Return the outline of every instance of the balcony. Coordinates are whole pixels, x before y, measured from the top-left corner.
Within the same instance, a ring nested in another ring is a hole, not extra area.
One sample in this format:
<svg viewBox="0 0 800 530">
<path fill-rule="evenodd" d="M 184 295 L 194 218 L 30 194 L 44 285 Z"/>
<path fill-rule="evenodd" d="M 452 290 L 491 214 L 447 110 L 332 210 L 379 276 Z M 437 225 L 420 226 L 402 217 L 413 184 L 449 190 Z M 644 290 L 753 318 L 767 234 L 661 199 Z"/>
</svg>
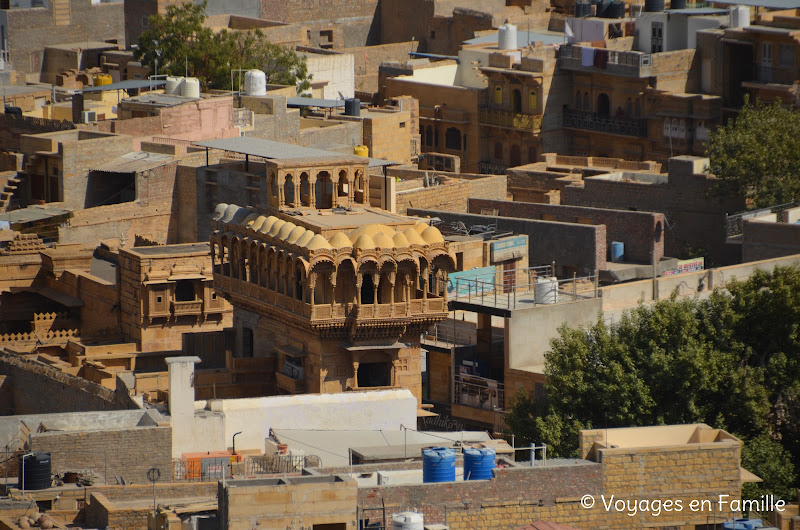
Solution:
<svg viewBox="0 0 800 530">
<path fill-rule="evenodd" d="M 647 122 L 643 119 L 636 119 L 620 118 L 609 116 L 604 116 L 597 113 L 575 110 L 563 110 L 563 128 L 569 128 L 594 131 L 604 133 L 635 137 L 647 137 Z"/>
<path fill-rule="evenodd" d="M 584 64 L 583 59 L 584 47 L 569 45 L 559 47 L 558 56 L 560 67 L 568 70 L 593 71 L 616 75 L 641 78 L 651 76 L 653 58 L 652 54 L 632 51 L 619 51 L 596 48 L 594 52 L 596 54 L 598 50 L 607 55 L 603 62 L 595 61 L 593 56 L 591 65 Z"/>
<path fill-rule="evenodd" d="M 463 375 L 455 375 L 455 387 L 454 404 L 468 407 L 494 411 L 504 409 L 505 401 L 504 384 L 495 380 L 487 379 L 479 376 Z"/>
<path fill-rule="evenodd" d="M 191 301 L 171 301 L 172 313 L 177 316 L 188 315 L 199 315 L 202 313 L 203 305 L 203 300 L 195 300 Z"/>
<path fill-rule="evenodd" d="M 305 381 L 303 380 L 293 378 L 280 372 L 276 372 L 277 387 L 280 389 L 291 394 L 300 394 L 305 392 Z"/>
<path fill-rule="evenodd" d="M 537 130 L 541 129 L 542 121 L 542 114 L 524 114 L 486 107 L 481 107 L 479 114 L 479 123 L 483 124 L 520 130 Z"/>
</svg>

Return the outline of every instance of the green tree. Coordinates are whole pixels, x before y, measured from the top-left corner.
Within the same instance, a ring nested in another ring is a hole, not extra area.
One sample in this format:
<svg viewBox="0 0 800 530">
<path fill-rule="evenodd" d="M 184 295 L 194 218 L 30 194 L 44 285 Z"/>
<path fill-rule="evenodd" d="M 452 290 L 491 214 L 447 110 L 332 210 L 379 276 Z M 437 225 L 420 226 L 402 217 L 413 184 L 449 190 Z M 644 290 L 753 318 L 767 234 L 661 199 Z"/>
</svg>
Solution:
<svg viewBox="0 0 800 530">
<path fill-rule="evenodd" d="M 742 451 L 742 466 L 763 479 L 762 483 L 744 483 L 742 490 L 743 498 L 757 499 L 766 494 L 774 494 L 778 500 L 794 501 L 797 497 L 797 488 L 793 487 L 796 477 L 793 463 L 789 452 L 784 449 L 780 443 L 766 434 L 762 434 L 747 441 L 744 445 Z"/>
<path fill-rule="evenodd" d="M 310 89 L 310 79 L 305 58 L 297 54 L 293 49 L 270 43 L 260 30 L 243 32 L 226 30 L 216 33 L 204 25 L 206 18 L 205 3 L 199 5 L 187 4 L 169 6 L 165 14 L 149 17 L 149 30 L 143 31 L 134 57 L 155 69 L 157 63 L 157 73 L 171 75 L 187 75 L 198 78 L 204 88 L 231 89 L 231 69 L 260 69 L 266 72 L 268 83 L 295 85 L 298 94 Z"/>
<path fill-rule="evenodd" d="M 764 207 L 800 200 L 800 112 L 783 106 L 779 100 L 769 105 L 758 102 L 753 106 L 747 99 L 737 118 L 711 132 L 706 153 L 710 160 L 709 170 L 722 180 L 718 190 L 727 195 L 746 198 L 755 207 Z"/>
</svg>

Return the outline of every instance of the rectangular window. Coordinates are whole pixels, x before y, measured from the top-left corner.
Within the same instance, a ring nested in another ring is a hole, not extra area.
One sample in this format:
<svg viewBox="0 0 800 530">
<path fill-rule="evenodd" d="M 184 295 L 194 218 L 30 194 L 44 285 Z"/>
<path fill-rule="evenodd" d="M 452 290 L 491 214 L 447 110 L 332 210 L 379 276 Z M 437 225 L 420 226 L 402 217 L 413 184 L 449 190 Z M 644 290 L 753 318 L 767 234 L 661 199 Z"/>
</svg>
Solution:
<svg viewBox="0 0 800 530">
<path fill-rule="evenodd" d="M 795 49 L 793 45 L 789 44 L 781 44 L 779 50 L 779 62 L 780 66 L 787 67 L 794 67 L 795 63 Z"/>
</svg>

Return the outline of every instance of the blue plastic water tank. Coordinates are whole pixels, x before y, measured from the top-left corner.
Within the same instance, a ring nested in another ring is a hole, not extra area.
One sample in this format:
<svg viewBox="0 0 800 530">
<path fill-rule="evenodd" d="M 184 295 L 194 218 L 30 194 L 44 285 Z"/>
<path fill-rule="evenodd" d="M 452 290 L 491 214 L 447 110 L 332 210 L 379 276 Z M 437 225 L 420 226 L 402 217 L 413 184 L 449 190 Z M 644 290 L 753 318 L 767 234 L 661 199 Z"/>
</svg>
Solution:
<svg viewBox="0 0 800 530">
<path fill-rule="evenodd" d="M 455 450 L 439 447 L 427 450 L 423 450 L 423 482 L 427 483 L 455 481 Z"/>
<path fill-rule="evenodd" d="M 492 471 L 495 467 L 495 451 L 491 449 L 484 448 L 480 449 L 468 449 L 464 450 L 464 480 L 487 480 L 493 477 Z"/>
<path fill-rule="evenodd" d="M 723 523 L 723 530 L 753 530 L 758 529 L 763 527 L 763 522 L 759 519 L 735 519 L 732 521 Z"/>
<path fill-rule="evenodd" d="M 622 262 L 624 258 L 624 242 L 612 241 L 611 244 L 611 262 L 616 263 Z"/>
</svg>

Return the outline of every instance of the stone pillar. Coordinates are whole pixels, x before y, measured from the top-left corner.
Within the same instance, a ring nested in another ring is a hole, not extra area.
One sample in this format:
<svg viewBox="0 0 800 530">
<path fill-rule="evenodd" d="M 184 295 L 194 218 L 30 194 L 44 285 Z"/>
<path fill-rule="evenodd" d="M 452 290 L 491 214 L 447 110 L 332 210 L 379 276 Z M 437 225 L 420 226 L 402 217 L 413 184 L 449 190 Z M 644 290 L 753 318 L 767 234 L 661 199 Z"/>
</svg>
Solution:
<svg viewBox="0 0 800 530">
<path fill-rule="evenodd" d="M 339 179 L 337 175 L 334 180 L 334 174 L 331 175 L 332 189 L 332 195 L 331 200 L 332 208 L 338 207 L 338 187 Z"/>
<path fill-rule="evenodd" d="M 358 361 L 354 361 L 352 362 L 353 368 L 353 382 L 354 380 L 353 388 L 358 388 L 358 371 L 359 363 Z"/>
<path fill-rule="evenodd" d="M 361 289 L 363 282 L 363 273 L 358 272 L 356 278 L 356 305 L 359 306 L 361 305 Z"/>
<path fill-rule="evenodd" d="M 194 407 L 195 397 L 194 378 L 195 364 L 202 361 L 198 356 L 186 356 L 184 357 L 169 357 L 165 359 L 168 366 L 169 394 L 169 404 L 170 419 L 173 435 L 173 458 L 180 457 L 183 443 L 176 443 L 176 436 L 185 438 L 186 434 L 192 432 L 194 420 Z"/>
<path fill-rule="evenodd" d="M 389 282 L 391 286 L 390 293 L 390 304 L 394 304 L 395 299 L 394 298 L 395 292 L 396 276 L 396 272 L 390 272 L 388 278 Z"/>
<path fill-rule="evenodd" d="M 309 175 L 309 201 L 311 209 L 316 207 L 316 198 L 315 194 L 316 188 L 316 176 Z"/>
<path fill-rule="evenodd" d="M 373 299 L 373 304 L 375 307 L 375 316 L 377 316 L 378 296 L 379 287 L 380 279 L 380 274 L 376 273 L 373 276 L 373 290 L 374 294 Z"/>
<path fill-rule="evenodd" d="M 297 181 L 294 186 L 294 195 L 295 199 L 294 204 L 295 207 L 302 206 L 302 201 L 300 188 L 301 188 L 299 177 L 298 177 Z"/>
<path fill-rule="evenodd" d="M 335 271 L 330 274 L 331 294 L 331 316 L 333 316 L 335 310 L 334 308 L 336 304 L 335 296 L 335 292 L 337 281 L 337 272 Z"/>
</svg>

